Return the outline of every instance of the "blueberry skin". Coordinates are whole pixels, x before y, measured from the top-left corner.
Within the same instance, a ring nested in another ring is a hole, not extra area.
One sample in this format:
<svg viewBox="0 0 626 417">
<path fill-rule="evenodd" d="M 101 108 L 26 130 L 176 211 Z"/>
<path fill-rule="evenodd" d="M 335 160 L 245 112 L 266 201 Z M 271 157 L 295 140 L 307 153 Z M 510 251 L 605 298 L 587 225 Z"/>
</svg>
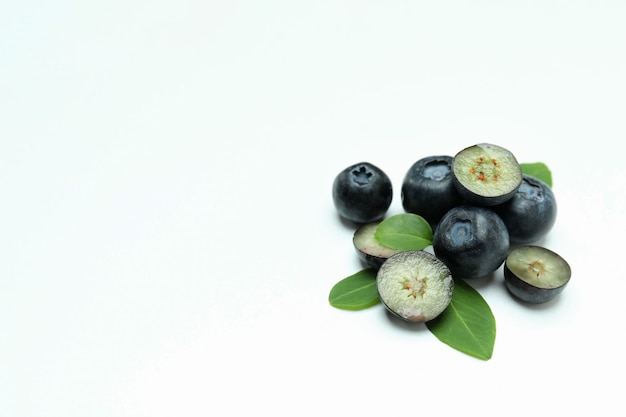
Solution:
<svg viewBox="0 0 626 417">
<path fill-rule="evenodd" d="M 334 180 L 332 190 L 333 201 L 339 216 L 356 223 L 367 223 L 381 220 L 385 215 L 391 204 L 393 193 L 391 180 L 379 167 L 367 162 L 362 162 L 350 166 L 339 173 Z"/>
<path fill-rule="evenodd" d="M 444 215 L 435 230 L 433 238 L 433 248 L 435 255 L 447 265 L 455 278 L 472 279 L 484 277 L 495 271 L 502 265 L 506 258 L 510 247 L 508 230 L 500 217 L 492 209 L 471 205 L 464 205 L 453 208 Z"/>
<path fill-rule="evenodd" d="M 435 226 L 447 211 L 454 207 L 462 204 L 462 200 L 453 181 L 451 164 L 454 157 L 446 155 L 436 155 L 423 158 L 414 163 L 406 173 L 402 184 L 401 195 L 403 207 L 406 212 L 416 214 L 421 216 L 430 223 L 431 227 Z"/>
<path fill-rule="evenodd" d="M 518 278 L 505 264 L 504 270 L 505 286 L 510 293 L 517 298 L 529 304 L 542 304 L 550 301 L 558 296 L 565 289 L 566 285 L 554 288 L 540 288 L 529 284 Z"/>
<path fill-rule="evenodd" d="M 526 244 L 536 242 L 550 231 L 555 223 L 557 214 L 557 206 L 554 194 L 550 187 L 542 181 L 534 177 L 524 174 L 521 186 L 511 200 L 496 208 L 496 212 L 500 215 L 508 229 L 511 243 L 520 244 Z"/>
</svg>

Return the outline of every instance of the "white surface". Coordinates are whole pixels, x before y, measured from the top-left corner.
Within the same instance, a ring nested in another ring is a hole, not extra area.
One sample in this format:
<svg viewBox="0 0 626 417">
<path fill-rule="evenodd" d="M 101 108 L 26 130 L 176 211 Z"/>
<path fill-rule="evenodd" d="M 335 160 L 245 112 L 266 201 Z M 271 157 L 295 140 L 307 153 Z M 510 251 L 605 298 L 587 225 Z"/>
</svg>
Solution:
<svg viewBox="0 0 626 417">
<path fill-rule="evenodd" d="M 567 414 L 624 415 L 621 380 L 624 373 L 623 302 L 626 287 L 622 269 L 626 174 L 621 153 L 626 135 L 626 4 L 618 1 L 465 2 L 373 1 L 130 1 L 102 2 L 14 2 L 0 6 L 0 367 L 0 415 L 10 417 L 273 415 L 431 415 L 557 415 Z M 351 163 L 367 160 L 383 168 L 394 181 L 395 195 L 390 214 L 402 211 L 399 190 L 404 173 L 416 159 L 432 154 L 451 154 L 481 140 L 508 147 L 523 162 L 545 161 L 553 171 L 560 218 L 544 244 L 564 256 L 574 269 L 571 283 L 555 304 L 532 309 L 511 300 L 499 276 L 475 284 L 494 310 L 499 331 L 492 360 L 478 361 L 441 344 L 424 327 L 410 328 L 389 319 L 380 306 L 356 313 L 330 308 L 326 296 L 335 282 L 361 269 L 351 246 L 352 230 L 335 217 L 329 190 L 335 174 Z"/>
</svg>

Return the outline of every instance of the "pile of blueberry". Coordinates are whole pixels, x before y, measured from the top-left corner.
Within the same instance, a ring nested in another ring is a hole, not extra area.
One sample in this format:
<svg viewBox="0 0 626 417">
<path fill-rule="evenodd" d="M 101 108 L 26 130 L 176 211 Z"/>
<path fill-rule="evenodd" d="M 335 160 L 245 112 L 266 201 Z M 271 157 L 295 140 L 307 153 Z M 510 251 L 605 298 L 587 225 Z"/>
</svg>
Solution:
<svg viewBox="0 0 626 417">
<path fill-rule="evenodd" d="M 500 146 L 488 143 L 481 143 L 463 149 L 454 156 L 442 155 L 430 156 L 420 159 L 411 166 L 404 178 L 401 191 L 402 204 L 405 212 L 419 215 L 428 222 L 433 231 L 432 248 L 437 260 L 443 262 L 454 278 L 474 279 L 487 276 L 504 264 L 505 284 L 512 295 L 528 303 L 544 303 L 556 297 L 568 283 L 571 273 L 569 265 L 559 255 L 536 243 L 553 228 L 557 214 L 557 204 L 551 187 L 541 180 L 523 173 L 521 166 L 510 151 Z M 360 226 L 355 236 L 365 229 L 374 230 L 376 224 L 383 220 L 391 204 L 393 193 L 392 181 L 383 170 L 367 161 L 347 167 L 337 175 L 332 186 L 333 202 L 340 216 Z M 382 250 L 363 258 L 370 267 L 379 268 L 396 253 Z"/>
</svg>

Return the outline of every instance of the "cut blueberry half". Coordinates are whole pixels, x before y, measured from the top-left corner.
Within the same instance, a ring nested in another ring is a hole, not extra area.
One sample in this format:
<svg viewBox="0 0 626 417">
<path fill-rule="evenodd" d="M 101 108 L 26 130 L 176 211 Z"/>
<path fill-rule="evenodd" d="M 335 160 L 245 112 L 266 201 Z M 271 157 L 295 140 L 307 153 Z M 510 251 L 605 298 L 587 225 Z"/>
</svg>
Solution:
<svg viewBox="0 0 626 417">
<path fill-rule="evenodd" d="M 433 319 L 438 316 L 447 308 L 451 301 L 454 288 L 454 282 L 450 271 L 445 264 L 431 253 L 423 251 L 405 251 L 396 254 L 388 258 L 381 266 L 377 274 L 377 288 L 381 302 L 390 313 L 408 322 L 425 322 Z"/>
<path fill-rule="evenodd" d="M 515 157 L 509 150 L 494 144 L 482 143 L 463 149 L 454 156 L 452 163 L 453 182 L 461 195 L 468 203 L 483 206 L 492 206 L 504 203 L 514 196 L 522 181 L 522 171 L 520 165 Z"/>
<path fill-rule="evenodd" d="M 505 284 L 510 293 L 519 299 L 528 303 L 537 304 L 548 302 L 553 299 L 564 290 L 571 277 L 571 269 L 566 260 L 556 253 L 544 247 L 531 245 L 514 248 L 507 257 L 504 267 Z"/>
<path fill-rule="evenodd" d="M 353 243 L 360 260 L 369 267 L 377 269 L 391 256 L 401 251 L 399 250 L 392 249 L 382 245 L 375 239 L 375 232 L 380 222 L 374 222 L 362 225 L 356 230 L 353 236 Z"/>
<path fill-rule="evenodd" d="M 423 158 L 414 163 L 406 173 L 402 184 L 401 195 L 403 207 L 406 212 L 420 215 L 428 221 L 433 228 L 444 214 L 453 207 L 461 204 L 461 198 L 452 180 L 452 156 L 444 155 L 437 155 Z"/>
<path fill-rule="evenodd" d="M 362 162 L 349 166 L 343 170 L 335 177 L 332 188 L 333 201 L 339 215 L 344 218 L 356 223 L 367 223 L 377 221 L 383 218 L 391 204 L 393 194 L 391 181 L 385 172 L 373 164 L 366 162 Z"/>
</svg>

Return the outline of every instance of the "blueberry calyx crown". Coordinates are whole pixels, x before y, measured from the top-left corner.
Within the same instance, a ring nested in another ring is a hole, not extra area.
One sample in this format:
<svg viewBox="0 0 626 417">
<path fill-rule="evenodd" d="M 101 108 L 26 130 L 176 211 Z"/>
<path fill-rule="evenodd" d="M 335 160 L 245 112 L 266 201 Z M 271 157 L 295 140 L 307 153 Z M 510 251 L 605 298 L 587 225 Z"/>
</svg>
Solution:
<svg viewBox="0 0 626 417">
<path fill-rule="evenodd" d="M 363 165 L 352 171 L 352 179 L 357 185 L 362 186 L 369 184 L 370 180 L 370 179 L 373 175 L 372 171 L 367 170 Z"/>
<path fill-rule="evenodd" d="M 448 162 L 439 160 L 435 160 L 425 164 L 422 172 L 422 176 L 428 179 L 436 181 L 440 181 L 444 179 L 449 176 L 451 171 L 450 166 Z"/>
<path fill-rule="evenodd" d="M 542 201 L 544 198 L 542 193 L 540 187 L 537 186 L 527 181 L 527 179 L 523 178 L 522 182 L 517 192 L 519 194 L 525 199 L 528 200 Z"/>
</svg>

